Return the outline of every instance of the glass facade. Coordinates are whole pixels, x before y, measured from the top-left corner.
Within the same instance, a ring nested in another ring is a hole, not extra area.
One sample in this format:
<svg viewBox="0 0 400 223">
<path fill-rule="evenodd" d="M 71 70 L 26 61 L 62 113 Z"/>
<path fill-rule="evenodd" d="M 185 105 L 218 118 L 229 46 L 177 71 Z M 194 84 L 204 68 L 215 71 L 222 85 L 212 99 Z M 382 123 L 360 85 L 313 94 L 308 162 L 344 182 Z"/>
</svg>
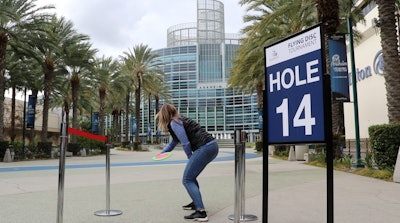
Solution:
<svg viewBox="0 0 400 223">
<path fill-rule="evenodd" d="M 155 50 L 154 53 L 158 54 L 163 64 L 162 68 L 165 73 L 164 80 L 170 91 L 171 98 L 168 102 L 174 104 L 182 115 L 196 120 L 217 138 L 230 138 L 235 129 L 241 129 L 251 133 L 259 133 L 258 115 L 256 94 L 246 95 L 227 88 L 227 81 L 230 75 L 229 71 L 232 66 L 232 61 L 239 46 L 240 35 L 224 34 L 224 7 L 221 2 L 214 0 L 198 0 L 198 23 L 193 23 L 173 26 L 168 29 L 168 43 L 167 48 Z"/>
</svg>

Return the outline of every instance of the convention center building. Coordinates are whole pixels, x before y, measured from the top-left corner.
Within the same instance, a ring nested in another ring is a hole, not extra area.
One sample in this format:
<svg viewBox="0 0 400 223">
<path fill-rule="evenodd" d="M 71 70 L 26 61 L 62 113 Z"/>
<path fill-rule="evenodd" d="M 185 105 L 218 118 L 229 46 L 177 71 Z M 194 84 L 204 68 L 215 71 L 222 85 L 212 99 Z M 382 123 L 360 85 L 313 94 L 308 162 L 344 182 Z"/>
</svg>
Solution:
<svg viewBox="0 0 400 223">
<path fill-rule="evenodd" d="M 368 130 L 369 126 L 388 123 L 388 109 L 387 105 L 385 81 L 383 69 L 381 43 L 380 34 L 378 24 L 378 8 L 375 2 L 361 6 L 365 17 L 365 24 L 359 23 L 356 28 L 361 34 L 362 38 L 354 43 L 354 58 L 356 70 L 355 74 L 358 104 L 359 129 L 360 139 L 365 142 L 369 137 Z M 351 98 L 350 103 L 344 103 L 345 132 L 347 141 L 356 139 L 356 127 L 353 91 L 351 80 L 350 66 L 351 64 L 349 53 L 348 56 L 350 92 Z M 348 47 L 348 53 L 351 51 Z"/>
<path fill-rule="evenodd" d="M 167 28 L 167 47 L 162 49 L 154 50 L 159 55 L 163 64 L 164 80 L 169 89 L 171 97 L 168 102 L 174 104 L 179 110 L 180 114 L 196 120 L 218 139 L 225 139 L 230 138 L 235 129 L 245 130 L 249 135 L 249 140 L 253 140 L 259 135 L 260 127 L 256 94 L 244 94 L 228 88 L 227 83 L 235 54 L 239 47 L 240 34 L 231 34 L 225 33 L 224 14 L 224 6 L 222 2 L 215 0 L 197 0 L 197 22 L 180 24 Z M 143 115 L 143 126 L 147 126 L 147 117 Z"/>
</svg>

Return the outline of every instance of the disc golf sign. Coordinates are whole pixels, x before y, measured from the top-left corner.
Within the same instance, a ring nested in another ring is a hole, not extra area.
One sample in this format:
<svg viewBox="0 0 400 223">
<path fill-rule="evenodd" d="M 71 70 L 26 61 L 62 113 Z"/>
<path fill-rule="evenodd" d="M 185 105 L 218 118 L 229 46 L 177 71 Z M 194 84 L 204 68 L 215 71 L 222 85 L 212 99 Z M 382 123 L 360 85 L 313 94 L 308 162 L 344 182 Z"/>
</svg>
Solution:
<svg viewBox="0 0 400 223">
<path fill-rule="evenodd" d="M 321 27 L 315 26 L 265 48 L 266 70 L 265 82 L 266 84 L 266 99 L 267 104 L 265 109 L 267 118 L 266 122 L 267 140 L 267 144 L 288 144 L 318 142 L 325 142 L 324 111 L 324 101 L 323 80 L 324 68 Z"/>
</svg>

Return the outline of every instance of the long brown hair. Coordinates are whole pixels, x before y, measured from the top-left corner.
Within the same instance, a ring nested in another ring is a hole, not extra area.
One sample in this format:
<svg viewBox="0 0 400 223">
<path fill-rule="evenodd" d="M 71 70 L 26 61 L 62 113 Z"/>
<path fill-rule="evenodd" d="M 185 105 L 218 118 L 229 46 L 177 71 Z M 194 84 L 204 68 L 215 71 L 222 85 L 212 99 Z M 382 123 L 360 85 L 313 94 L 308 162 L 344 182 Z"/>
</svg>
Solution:
<svg viewBox="0 0 400 223">
<path fill-rule="evenodd" d="M 168 132 L 168 125 L 173 119 L 180 118 L 182 117 L 179 115 L 177 110 L 174 105 L 170 104 L 164 104 L 161 108 L 159 112 L 156 114 L 155 119 L 158 119 L 158 129 L 164 131 L 164 132 Z"/>
</svg>

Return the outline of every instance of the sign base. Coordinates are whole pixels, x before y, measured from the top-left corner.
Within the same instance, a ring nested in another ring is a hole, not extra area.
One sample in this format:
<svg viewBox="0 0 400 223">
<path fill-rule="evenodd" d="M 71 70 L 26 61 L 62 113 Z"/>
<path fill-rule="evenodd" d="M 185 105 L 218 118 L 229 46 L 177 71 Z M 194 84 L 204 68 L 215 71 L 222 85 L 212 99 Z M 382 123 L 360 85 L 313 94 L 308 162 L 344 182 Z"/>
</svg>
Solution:
<svg viewBox="0 0 400 223">
<path fill-rule="evenodd" d="M 100 211 L 96 211 L 94 214 L 97 216 L 114 216 L 121 215 L 122 213 L 122 211 L 118 210 L 98 210 Z"/>
<path fill-rule="evenodd" d="M 248 215 L 244 214 L 246 215 L 241 215 L 240 218 L 240 222 L 243 222 L 254 221 L 258 220 L 258 217 L 254 215 Z M 229 214 L 228 219 L 233 220 L 235 220 L 235 215 L 233 214 L 231 215 L 230 216 Z"/>
</svg>

